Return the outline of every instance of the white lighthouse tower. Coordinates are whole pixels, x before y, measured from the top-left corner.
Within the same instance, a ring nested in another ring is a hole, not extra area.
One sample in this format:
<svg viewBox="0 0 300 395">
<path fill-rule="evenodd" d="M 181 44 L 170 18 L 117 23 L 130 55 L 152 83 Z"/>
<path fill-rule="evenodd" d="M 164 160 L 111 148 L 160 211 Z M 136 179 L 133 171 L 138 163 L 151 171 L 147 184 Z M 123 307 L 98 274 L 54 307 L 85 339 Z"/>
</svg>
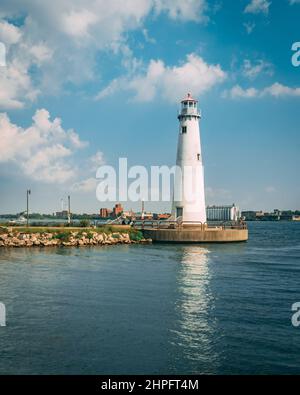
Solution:
<svg viewBox="0 0 300 395">
<path fill-rule="evenodd" d="M 181 220 L 183 224 L 190 225 L 205 224 L 207 220 L 206 213 L 204 182 L 204 173 L 201 147 L 199 121 L 201 117 L 198 107 L 198 102 L 192 98 L 191 94 L 188 94 L 186 98 L 182 100 L 180 113 L 178 117 L 180 123 L 176 166 L 177 164 L 177 170 L 175 178 L 174 193 L 174 198 L 172 210 L 172 218 L 176 220 Z"/>
</svg>

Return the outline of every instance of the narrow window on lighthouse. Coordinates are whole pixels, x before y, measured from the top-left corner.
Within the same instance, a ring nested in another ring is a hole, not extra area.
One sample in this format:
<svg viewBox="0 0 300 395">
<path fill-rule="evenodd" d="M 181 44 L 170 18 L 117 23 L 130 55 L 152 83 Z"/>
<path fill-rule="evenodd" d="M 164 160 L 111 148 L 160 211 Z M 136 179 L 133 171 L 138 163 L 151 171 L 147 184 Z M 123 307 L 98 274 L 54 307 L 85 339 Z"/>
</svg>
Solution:
<svg viewBox="0 0 300 395">
<path fill-rule="evenodd" d="M 186 134 L 187 132 L 187 128 L 188 127 L 184 126 L 182 128 L 182 134 Z"/>
<path fill-rule="evenodd" d="M 197 158 L 199 162 L 201 159 L 201 155 L 199 154 L 197 154 Z"/>
</svg>

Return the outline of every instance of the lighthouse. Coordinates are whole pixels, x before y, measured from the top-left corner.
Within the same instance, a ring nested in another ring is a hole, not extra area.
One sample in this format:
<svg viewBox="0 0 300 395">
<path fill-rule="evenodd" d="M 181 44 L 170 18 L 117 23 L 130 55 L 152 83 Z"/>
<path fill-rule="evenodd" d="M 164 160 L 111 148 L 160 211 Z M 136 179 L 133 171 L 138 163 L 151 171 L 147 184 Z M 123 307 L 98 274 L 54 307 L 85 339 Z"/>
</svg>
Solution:
<svg viewBox="0 0 300 395">
<path fill-rule="evenodd" d="M 145 237 L 151 239 L 155 243 L 175 243 L 180 244 L 189 243 L 223 243 L 246 242 L 249 236 L 247 225 L 242 221 L 219 224 L 207 224 L 204 183 L 204 173 L 199 124 L 201 118 L 201 114 L 198 108 L 198 101 L 192 98 L 190 93 L 181 102 L 181 108 L 178 115 L 179 125 L 179 133 L 174 188 L 174 196 L 172 206 L 172 215 L 169 221 L 159 221 L 148 226 L 144 222 L 140 227 Z"/>
<path fill-rule="evenodd" d="M 201 114 L 198 108 L 198 101 L 192 98 L 191 94 L 182 100 L 180 112 L 178 116 L 179 124 L 179 131 L 177 155 L 175 180 L 174 187 L 174 195 L 172 211 L 172 218 L 178 221 L 181 221 L 183 225 L 192 225 L 205 224 L 207 220 L 206 215 L 205 193 L 204 186 L 204 175 L 203 160 L 201 148 L 200 130 L 199 123 L 201 118 Z"/>
</svg>

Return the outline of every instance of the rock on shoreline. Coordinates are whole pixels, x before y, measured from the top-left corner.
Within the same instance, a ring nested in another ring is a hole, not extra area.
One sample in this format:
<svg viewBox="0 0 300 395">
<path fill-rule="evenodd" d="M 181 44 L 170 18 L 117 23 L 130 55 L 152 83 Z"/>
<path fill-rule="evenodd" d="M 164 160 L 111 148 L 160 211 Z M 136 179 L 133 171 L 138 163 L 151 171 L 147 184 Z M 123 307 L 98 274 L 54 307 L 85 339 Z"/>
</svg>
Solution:
<svg viewBox="0 0 300 395">
<path fill-rule="evenodd" d="M 71 247 L 75 246 L 79 247 L 84 246 L 109 245 L 126 244 L 132 244 L 151 243 L 150 239 L 144 239 L 139 233 L 138 237 L 132 237 L 131 233 L 115 232 L 108 233 L 106 232 L 97 232 L 92 230 L 64 231 L 27 232 L 1 228 L 0 237 L 0 247 L 43 247 L 58 246 Z"/>
</svg>

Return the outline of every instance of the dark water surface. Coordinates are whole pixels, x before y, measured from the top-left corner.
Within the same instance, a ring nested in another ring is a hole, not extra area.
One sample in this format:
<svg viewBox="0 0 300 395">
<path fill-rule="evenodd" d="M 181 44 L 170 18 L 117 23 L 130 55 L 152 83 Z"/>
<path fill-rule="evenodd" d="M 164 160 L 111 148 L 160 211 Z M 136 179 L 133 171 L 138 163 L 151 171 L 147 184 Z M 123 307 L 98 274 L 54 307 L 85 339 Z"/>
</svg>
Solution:
<svg viewBox="0 0 300 395">
<path fill-rule="evenodd" d="M 153 245 L 52 249 L 0 249 L 0 299 L 7 307 L 7 327 L 0 327 L 0 373 L 17 374 L 131 374 L 163 374 L 243 374 L 300 373 L 300 329 L 291 325 L 291 304 L 300 301 L 300 223 L 254 223 L 250 225 L 250 241 L 245 244 L 197 246 L 193 245 Z"/>
</svg>

